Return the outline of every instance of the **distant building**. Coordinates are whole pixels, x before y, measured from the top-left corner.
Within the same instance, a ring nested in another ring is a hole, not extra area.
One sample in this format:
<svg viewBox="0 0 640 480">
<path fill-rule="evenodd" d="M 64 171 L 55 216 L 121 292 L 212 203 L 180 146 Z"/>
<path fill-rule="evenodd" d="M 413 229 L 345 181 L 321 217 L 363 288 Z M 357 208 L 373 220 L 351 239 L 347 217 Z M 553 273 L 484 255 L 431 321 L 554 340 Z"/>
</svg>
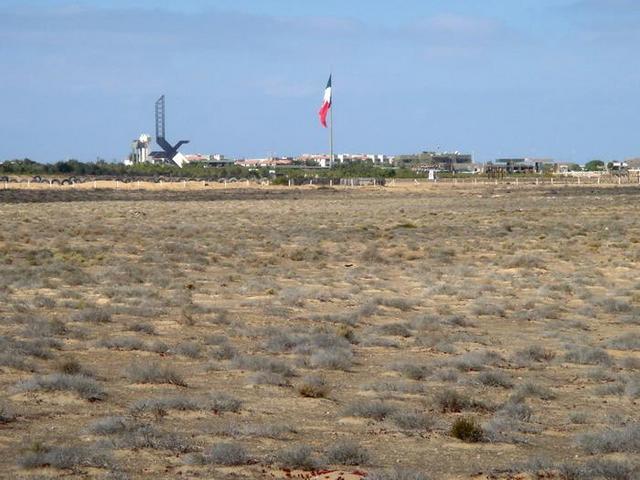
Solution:
<svg viewBox="0 0 640 480">
<path fill-rule="evenodd" d="M 293 159 L 288 157 L 275 158 L 273 157 L 267 157 L 269 158 L 246 159 L 234 161 L 235 165 L 236 165 L 248 168 L 277 167 L 284 167 L 293 165 Z"/>
<path fill-rule="evenodd" d="M 130 165 L 142 163 L 155 163 L 155 159 L 150 154 L 151 135 L 146 134 L 141 134 L 138 139 L 134 140 L 131 145 L 131 152 L 127 160 L 124 161 L 125 165 Z"/>
<path fill-rule="evenodd" d="M 523 174 L 541 173 L 543 168 L 541 163 L 524 158 L 502 158 L 496 160 L 495 164 L 502 166 L 507 174 L 512 174 L 516 173 Z"/>
<path fill-rule="evenodd" d="M 413 166 L 414 168 L 418 166 L 425 171 L 432 169 L 453 173 L 462 172 L 475 172 L 476 168 L 474 167 L 472 154 L 464 154 L 457 152 L 437 152 L 425 151 L 418 154 L 402 155 L 395 157 L 395 164 L 399 166 Z"/>
</svg>

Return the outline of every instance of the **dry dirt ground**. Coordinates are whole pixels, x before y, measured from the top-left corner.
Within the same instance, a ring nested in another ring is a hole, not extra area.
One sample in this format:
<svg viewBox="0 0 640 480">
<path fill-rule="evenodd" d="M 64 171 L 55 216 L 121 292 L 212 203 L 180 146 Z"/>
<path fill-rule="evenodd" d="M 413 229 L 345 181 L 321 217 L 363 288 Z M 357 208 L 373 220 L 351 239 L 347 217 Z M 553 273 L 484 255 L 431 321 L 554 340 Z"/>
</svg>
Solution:
<svg viewBox="0 0 640 480">
<path fill-rule="evenodd" d="M 220 478 L 362 478 L 394 480 L 492 478 L 639 479 L 640 317 L 640 189 L 636 187 L 529 188 L 440 186 L 435 188 L 200 191 L 196 192 L 0 191 L 0 478 Z"/>
</svg>

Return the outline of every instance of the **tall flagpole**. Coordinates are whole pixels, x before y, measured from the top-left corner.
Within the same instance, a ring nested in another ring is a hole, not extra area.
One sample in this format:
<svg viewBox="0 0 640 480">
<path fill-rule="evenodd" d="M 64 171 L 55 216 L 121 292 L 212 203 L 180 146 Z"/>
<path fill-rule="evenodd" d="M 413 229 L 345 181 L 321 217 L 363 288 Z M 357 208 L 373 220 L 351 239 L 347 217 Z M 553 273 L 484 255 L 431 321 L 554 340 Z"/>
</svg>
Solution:
<svg viewBox="0 0 640 480">
<path fill-rule="evenodd" d="M 332 80 L 331 91 L 331 98 L 330 113 L 329 111 L 330 117 L 330 168 L 334 167 L 334 161 L 333 140 L 333 105 L 334 107 L 333 96 L 334 91 L 333 88 L 333 80 Z M 332 73 L 331 71 L 330 78 L 332 79 Z"/>
<path fill-rule="evenodd" d="M 334 167 L 334 162 L 333 141 L 333 99 L 334 98 L 332 98 L 330 112 L 330 167 Z M 332 97 L 333 97 L 333 87 L 332 89 Z"/>
</svg>

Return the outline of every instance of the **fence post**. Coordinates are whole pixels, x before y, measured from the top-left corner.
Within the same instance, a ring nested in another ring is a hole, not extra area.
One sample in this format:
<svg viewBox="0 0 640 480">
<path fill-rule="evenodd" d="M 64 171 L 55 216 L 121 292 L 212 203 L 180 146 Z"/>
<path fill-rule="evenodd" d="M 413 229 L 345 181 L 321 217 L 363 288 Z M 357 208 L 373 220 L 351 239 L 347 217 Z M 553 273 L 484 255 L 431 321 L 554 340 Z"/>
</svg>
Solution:
<svg viewBox="0 0 640 480">
<path fill-rule="evenodd" d="M 333 187 L 333 179 L 330 179 L 330 187 Z"/>
</svg>

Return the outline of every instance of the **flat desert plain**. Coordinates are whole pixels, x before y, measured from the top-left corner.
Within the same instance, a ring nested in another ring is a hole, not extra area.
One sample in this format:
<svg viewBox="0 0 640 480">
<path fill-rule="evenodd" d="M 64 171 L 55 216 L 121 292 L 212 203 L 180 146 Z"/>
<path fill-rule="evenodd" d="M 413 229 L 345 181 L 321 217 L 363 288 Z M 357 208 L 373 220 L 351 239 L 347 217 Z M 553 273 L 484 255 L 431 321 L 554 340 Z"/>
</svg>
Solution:
<svg viewBox="0 0 640 480">
<path fill-rule="evenodd" d="M 638 479 L 640 459 L 640 224 L 638 187 L 441 186 L 406 188 L 237 189 L 226 191 L 0 191 L 0 478 L 203 479 L 287 478 L 407 480 L 436 479 Z"/>
</svg>

